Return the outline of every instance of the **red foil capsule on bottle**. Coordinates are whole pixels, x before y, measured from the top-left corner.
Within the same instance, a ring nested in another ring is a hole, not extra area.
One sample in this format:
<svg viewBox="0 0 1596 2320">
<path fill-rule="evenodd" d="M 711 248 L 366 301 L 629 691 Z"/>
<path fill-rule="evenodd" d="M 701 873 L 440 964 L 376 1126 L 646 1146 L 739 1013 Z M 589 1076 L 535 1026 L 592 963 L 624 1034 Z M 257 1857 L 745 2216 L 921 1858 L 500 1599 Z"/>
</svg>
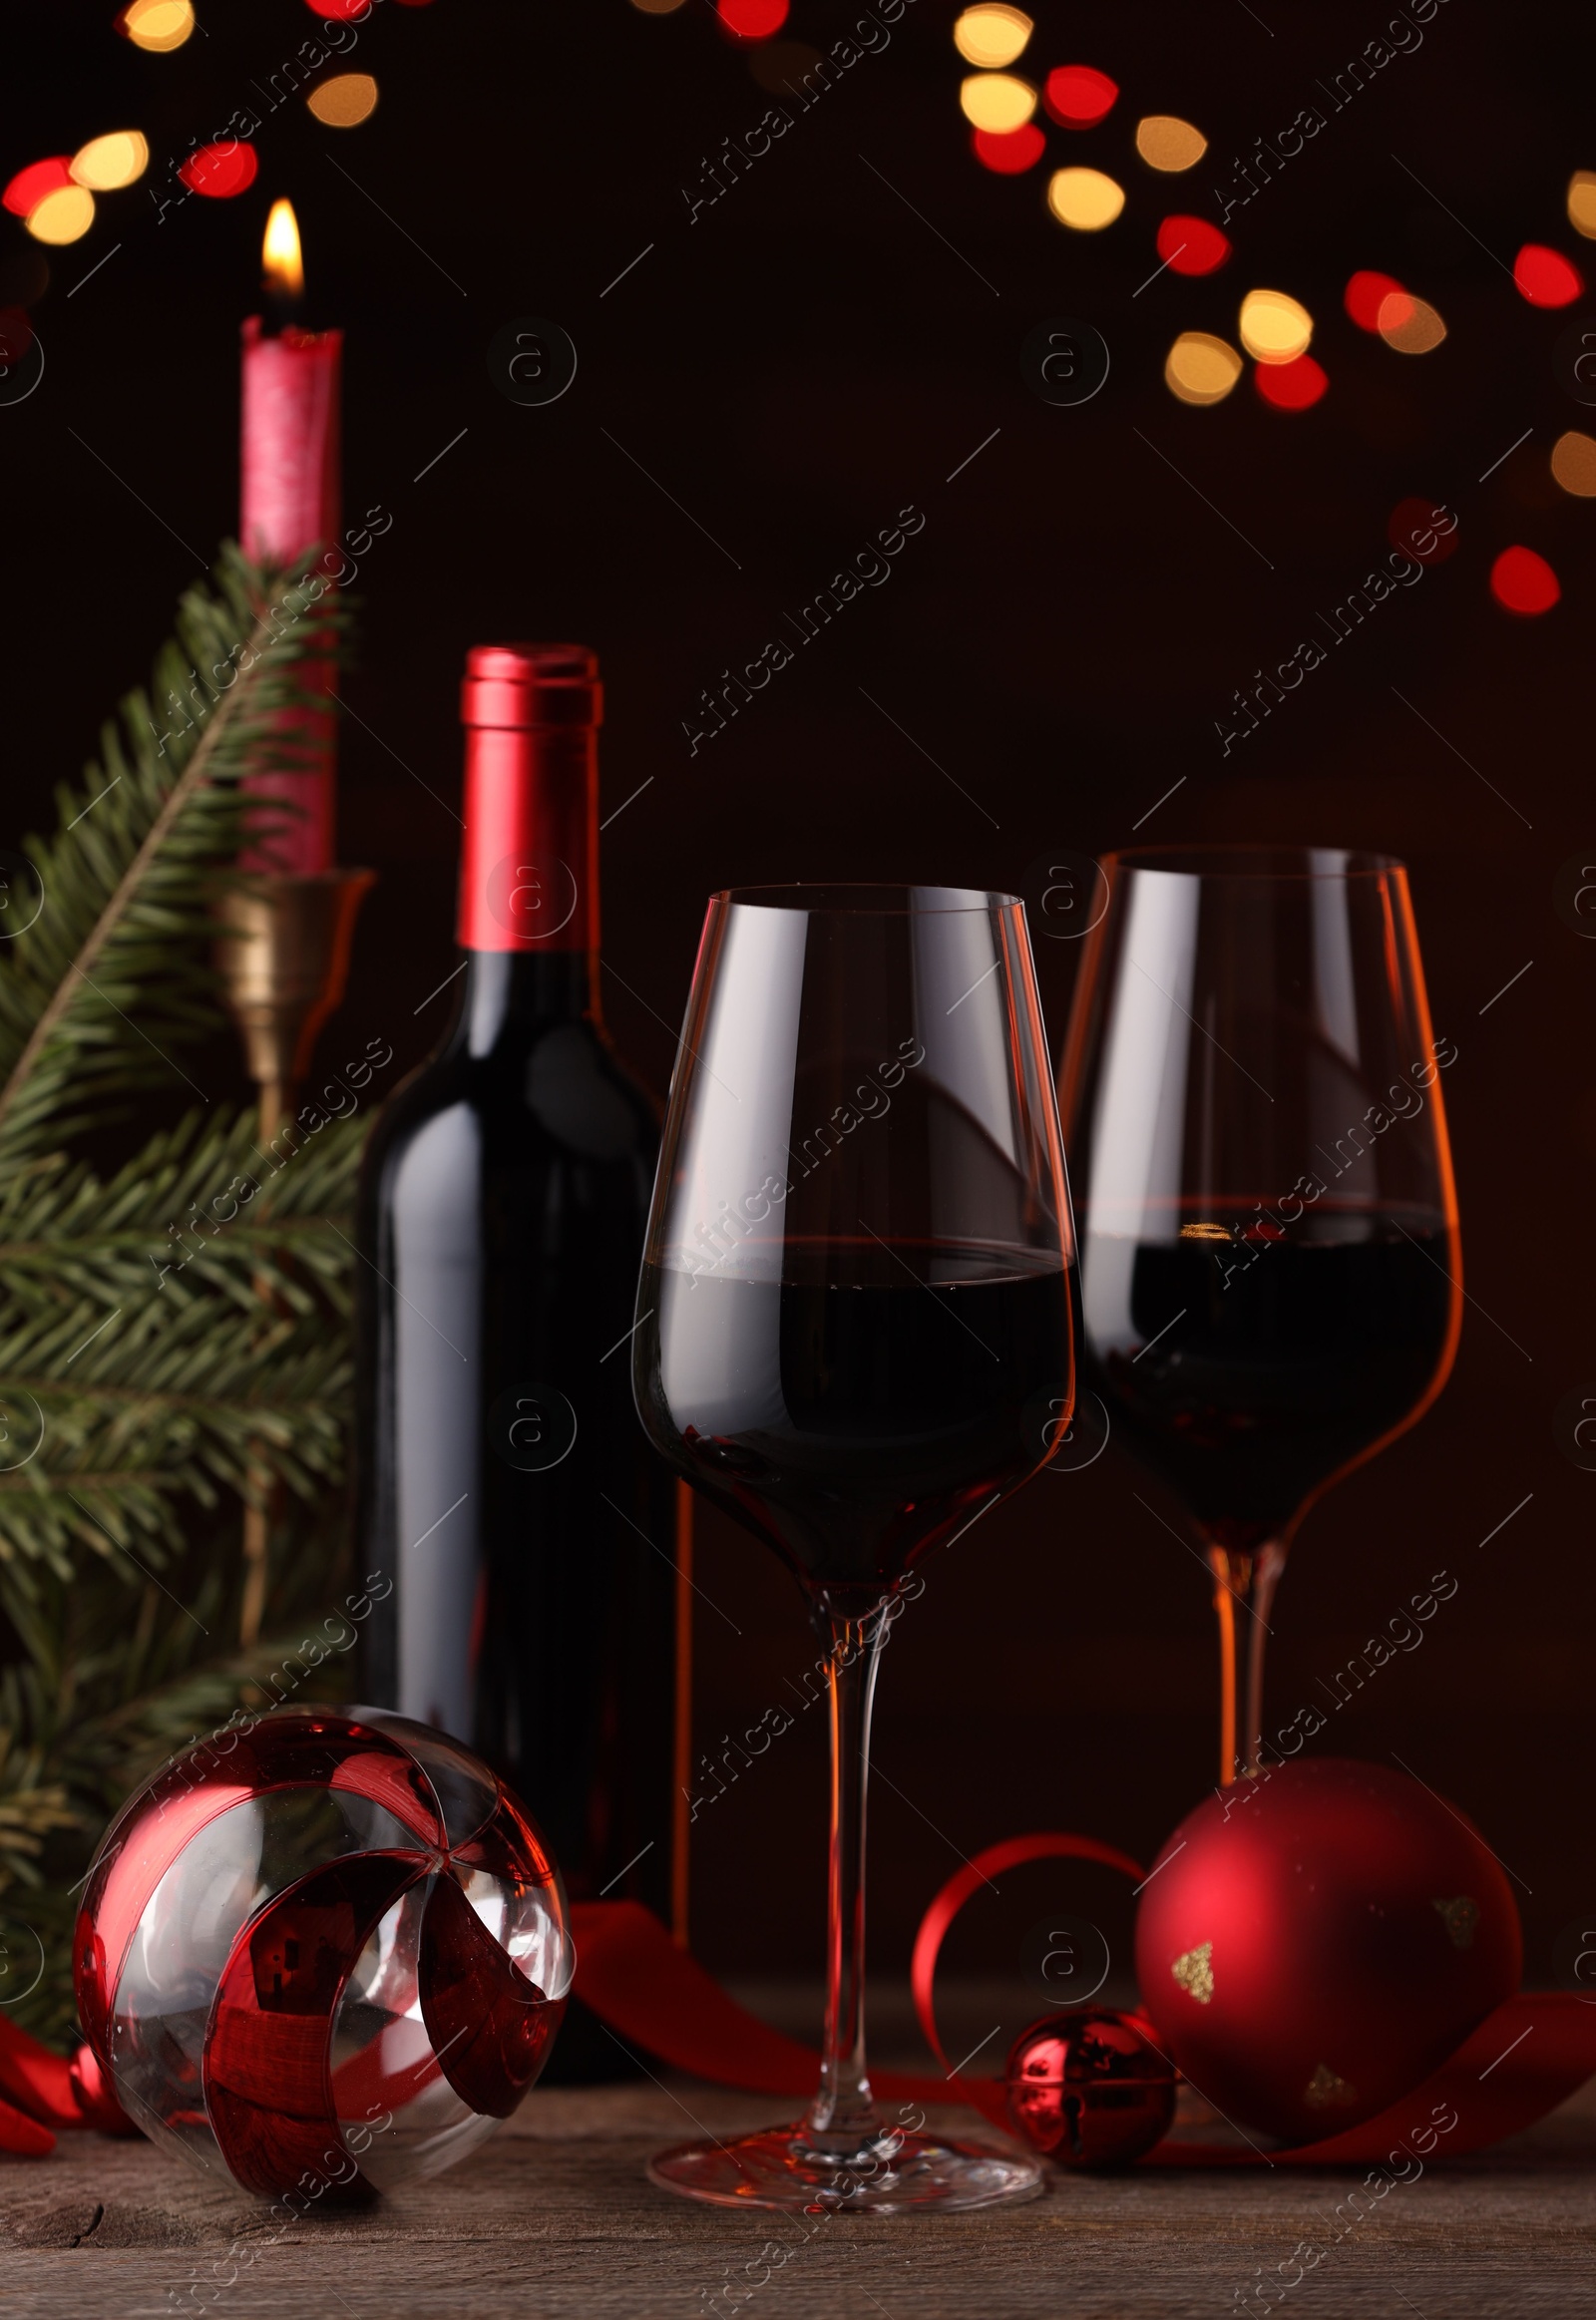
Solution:
<svg viewBox="0 0 1596 2320">
<path fill-rule="evenodd" d="M 466 738 L 464 819 L 466 834 L 462 863 L 458 941 L 467 951 L 597 951 L 598 937 L 597 880 L 598 838 L 597 735 L 603 707 L 596 654 L 578 645 L 506 644 L 475 647 L 469 652 L 460 705 Z"/>
</svg>

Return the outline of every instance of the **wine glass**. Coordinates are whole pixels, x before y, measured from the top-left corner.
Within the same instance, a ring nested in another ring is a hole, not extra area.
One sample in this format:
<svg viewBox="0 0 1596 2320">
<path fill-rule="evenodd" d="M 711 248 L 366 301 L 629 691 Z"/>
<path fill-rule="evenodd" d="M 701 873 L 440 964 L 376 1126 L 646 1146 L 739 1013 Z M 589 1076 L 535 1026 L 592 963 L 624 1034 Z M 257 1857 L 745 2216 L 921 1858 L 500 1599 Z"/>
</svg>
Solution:
<svg viewBox="0 0 1596 2320">
<path fill-rule="evenodd" d="M 1415 1421 L 1440 1391 L 1453 1359 L 1462 1309 L 1457 1214 L 1439 1077 L 1456 1050 L 1433 1040 L 1405 869 L 1388 856 L 1334 849 L 1265 847 L 1154 848 L 1105 856 L 1109 898 L 1082 959 L 1060 1076 L 1061 1108 L 1081 1202 L 1081 1367 L 1129 1449 L 1172 1489 L 1192 1520 L 1214 1573 L 1222 1662 L 1221 1784 L 1258 1770 L 1265 1644 L 1270 1606 L 1291 1539 L 1309 1505 Z"/>
<path fill-rule="evenodd" d="M 1069 1296 L 1070 1231 L 1060 1138 L 1023 907 L 1007 895 L 929 887 L 775 887 L 718 894 L 710 901 L 675 1068 L 638 1293 L 632 1386 L 645 1431 L 678 1471 L 787 1563 L 828 1646 L 832 1757 L 827 2004 L 820 2090 L 802 2123 L 659 2153 L 648 2172 L 660 2185 L 713 2202 L 804 2210 L 979 2206 L 1040 2188 L 1033 2161 L 999 2149 L 957 2144 L 881 2117 L 868 2084 L 863 2023 L 865 1798 L 871 1705 L 879 1652 L 909 1565 L 954 1537 L 1044 1462 L 1069 1422 L 1073 1391 Z"/>
</svg>

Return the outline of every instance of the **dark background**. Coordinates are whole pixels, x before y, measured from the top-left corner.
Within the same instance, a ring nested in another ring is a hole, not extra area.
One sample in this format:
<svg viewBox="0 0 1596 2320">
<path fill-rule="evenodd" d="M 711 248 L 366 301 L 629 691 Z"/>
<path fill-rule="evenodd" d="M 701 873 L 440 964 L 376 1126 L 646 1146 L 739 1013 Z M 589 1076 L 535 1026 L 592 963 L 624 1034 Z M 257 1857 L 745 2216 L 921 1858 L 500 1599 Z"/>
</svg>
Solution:
<svg viewBox="0 0 1596 2320">
<path fill-rule="evenodd" d="M 777 878 L 896 878 L 1025 888 L 1057 850 L 1198 837 L 1379 845 L 1409 861 L 1436 1025 L 1460 1050 L 1447 1080 L 1471 1299 L 1454 1378 L 1430 1416 L 1311 1514 L 1276 1614 L 1270 1694 L 1282 1722 L 1442 1568 L 1461 1582 L 1415 1652 L 1381 1672 L 1316 1744 L 1409 1765 L 1473 1816 L 1516 1875 L 1536 1976 L 1560 1927 L 1596 1899 L 1589 1838 L 1593 1480 L 1559 1453 L 1552 1412 L 1588 1374 L 1596 1113 L 1590 1002 L 1596 956 L 1553 907 L 1558 868 L 1596 846 L 1589 782 L 1594 504 L 1564 498 L 1546 465 L 1556 435 L 1583 420 L 1553 364 L 1569 316 L 1528 307 L 1508 271 L 1529 238 L 1596 262 L 1563 215 L 1569 172 L 1595 163 L 1589 37 L 1571 12 L 1452 1 L 1231 223 L 1232 262 L 1206 281 L 1152 273 L 1157 222 L 1170 209 L 1220 216 L 1214 190 L 1382 28 L 1383 10 L 1095 5 L 1039 0 L 1024 72 L 1089 61 L 1122 85 L 1114 113 L 1013 180 L 978 168 L 959 109 L 952 0 L 913 0 L 884 54 L 869 55 L 692 223 L 682 190 L 773 102 L 753 74 L 806 66 L 729 43 L 704 0 L 654 18 L 618 0 L 383 0 L 340 66 L 376 73 L 382 104 L 356 132 L 326 131 L 294 100 L 264 122 L 259 181 L 242 198 L 157 207 L 177 163 L 317 32 L 301 0 L 200 0 L 204 34 L 171 57 L 141 55 L 110 34 L 111 0 L 11 11 L 1 171 L 131 125 L 153 146 L 146 185 L 110 197 L 33 309 L 48 370 L 27 402 L 0 410 L 8 591 L 4 843 L 35 827 L 167 630 L 174 598 L 236 521 L 236 347 L 269 198 L 290 193 L 305 236 L 313 321 L 345 327 L 346 517 L 391 512 L 359 575 L 364 609 L 340 774 L 341 856 L 379 870 L 329 1062 L 379 1034 L 411 1061 L 443 1030 L 458 830 L 457 677 L 469 643 L 502 636 L 577 636 L 600 650 L 607 686 L 603 808 L 606 1012 L 621 1049 L 662 1096 L 707 891 Z M 1146 1856 L 1213 1778 L 1216 1665 L 1206 1572 L 1133 1493 L 1177 1516 L 1111 1449 L 1085 1474 L 1044 1476 L 963 1542 L 897 1630 L 884 1674 L 873 1811 L 875 1956 L 900 1972 L 918 1913 L 964 1853 L 1028 1827 L 1077 1826 Z M 825 1733 L 810 1716 L 698 1817 L 694 1939 L 710 1964 L 771 1971 L 819 1968 Z M 756 1722 L 816 1655 L 795 1595 L 776 1568 L 707 1511 L 699 1518 L 698 1744 Z M 1160 378 L 1178 328 L 1234 333 L 1241 293 L 1263 283 L 1307 302 L 1331 391 L 1311 413 L 1275 413 L 1245 380 L 1219 409 L 1180 406 Z M 1227 758 L 1213 725 L 1255 668 L 1286 657 L 1385 552 L 1392 509 L 1417 493 L 1457 513 L 1458 552 L 1389 603 Z M 695 755 L 696 699 L 911 503 L 928 518 L 893 569 Z M 1054 316 L 1092 321 L 1112 352 L 1107 386 L 1082 409 L 1047 408 L 1021 380 L 1020 343 Z M 576 383 L 553 407 L 518 408 L 489 377 L 489 341 L 527 314 L 559 321 L 579 348 Z M 1407 360 L 1352 327 L 1340 294 L 1355 266 L 1389 269 L 1441 310 L 1446 344 Z M 982 1902 L 955 1940 L 962 1964 L 1005 1963 L 1041 1910 L 1096 1889 L 1034 1870 Z M 1064 233 L 1044 209 L 1047 172 L 1081 160 L 1126 184 L 1126 214 L 1100 236 Z M 1490 599 L 1490 562 L 1515 541 L 1551 560 L 1564 597 L 1546 618 L 1517 620 Z M 1212 143 L 1195 172 L 1159 179 L 1134 157 L 1135 120 L 1162 110 L 1196 121 Z M 783 39 L 829 50 L 858 9 L 796 0 Z M 1056 1046 L 1078 946 L 1036 943 Z"/>
</svg>

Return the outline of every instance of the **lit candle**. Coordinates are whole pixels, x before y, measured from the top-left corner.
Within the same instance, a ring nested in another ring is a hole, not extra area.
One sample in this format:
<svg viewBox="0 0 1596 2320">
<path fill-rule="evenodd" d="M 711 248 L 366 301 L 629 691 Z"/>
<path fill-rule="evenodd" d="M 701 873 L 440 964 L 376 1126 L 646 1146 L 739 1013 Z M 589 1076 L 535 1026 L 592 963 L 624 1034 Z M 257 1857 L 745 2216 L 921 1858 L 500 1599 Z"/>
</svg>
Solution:
<svg viewBox="0 0 1596 2320">
<path fill-rule="evenodd" d="M 298 232 L 290 203 L 282 198 L 273 203 L 263 241 L 262 262 L 266 317 L 251 316 L 243 322 L 240 540 L 246 554 L 256 561 L 288 562 L 316 543 L 335 551 L 341 517 L 339 488 L 341 331 L 308 332 L 298 324 L 304 279 Z M 245 786 L 255 795 L 282 800 L 300 809 L 273 830 L 268 846 L 248 848 L 240 859 L 243 868 L 313 874 L 330 870 L 334 860 L 334 715 L 330 709 L 285 712 L 285 745 L 304 765 L 250 776 Z M 306 688 L 331 691 L 333 670 L 328 663 L 305 666 Z"/>
</svg>

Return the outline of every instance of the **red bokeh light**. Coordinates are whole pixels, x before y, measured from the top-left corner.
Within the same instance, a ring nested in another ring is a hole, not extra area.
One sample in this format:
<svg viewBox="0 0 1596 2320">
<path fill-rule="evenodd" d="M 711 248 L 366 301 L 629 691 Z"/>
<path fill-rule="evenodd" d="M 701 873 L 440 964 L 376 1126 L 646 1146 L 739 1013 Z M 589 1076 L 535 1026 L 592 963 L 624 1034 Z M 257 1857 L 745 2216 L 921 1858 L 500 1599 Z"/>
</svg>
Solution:
<svg viewBox="0 0 1596 2320">
<path fill-rule="evenodd" d="M 1055 69 L 1048 74 L 1043 91 L 1043 101 L 1050 116 L 1064 127 L 1078 130 L 1092 127 L 1104 119 L 1117 100 L 1119 89 L 1114 81 L 1096 69 L 1080 64 Z"/>
<path fill-rule="evenodd" d="M 1389 296 L 1406 296 L 1404 286 L 1389 274 L 1372 270 L 1359 270 L 1350 277 L 1344 296 L 1345 310 L 1358 327 L 1372 334 L 1379 334 L 1381 307 Z"/>
<path fill-rule="evenodd" d="M 14 214 L 25 217 L 48 193 L 72 183 L 69 156 L 60 156 L 41 161 L 27 167 L 11 178 L 0 197 L 5 208 Z"/>
<path fill-rule="evenodd" d="M 780 29 L 787 19 L 789 0 L 716 0 L 718 16 L 723 30 L 738 40 L 757 41 L 767 39 Z"/>
<path fill-rule="evenodd" d="M 1017 175 L 1033 167 L 1045 150 L 1045 137 L 1034 123 L 1027 123 L 1012 132 L 1001 133 L 983 130 L 972 131 L 972 146 L 977 159 L 988 169 L 1001 175 Z"/>
<path fill-rule="evenodd" d="M 230 198 L 242 193 L 253 183 L 257 173 L 258 161 L 254 146 L 244 141 L 225 141 L 201 147 L 183 164 L 178 173 L 183 182 L 195 192 L 211 198 Z"/>
<path fill-rule="evenodd" d="M 1443 562 L 1454 553 L 1458 544 L 1456 516 L 1439 504 L 1420 496 L 1408 496 L 1396 505 L 1388 521 L 1388 538 L 1392 547 L 1413 562 L 1427 567 Z"/>
<path fill-rule="evenodd" d="M 1527 242 L 1518 252 L 1513 269 L 1515 285 L 1526 301 L 1538 307 L 1555 308 L 1569 304 L 1583 292 L 1584 284 L 1578 269 L 1560 252 L 1547 246 Z"/>
<path fill-rule="evenodd" d="M 1166 217 L 1159 226 L 1156 241 L 1158 254 L 1174 272 L 1189 276 L 1207 275 L 1221 266 L 1231 254 L 1231 244 L 1222 231 L 1210 221 L 1198 216 L 1177 213 Z"/>
<path fill-rule="evenodd" d="M 1288 411 L 1306 410 L 1318 402 L 1326 392 L 1329 382 L 1323 367 L 1308 353 L 1285 363 L 1260 363 L 1254 371 L 1254 383 L 1262 399 L 1276 408 Z"/>
<path fill-rule="evenodd" d="M 363 22 L 372 10 L 373 0 L 305 0 L 305 4 L 317 15 L 323 19 Z"/>
<path fill-rule="evenodd" d="M 1526 616 L 1534 616 L 1549 610 L 1560 598 L 1561 588 L 1553 569 L 1543 558 L 1528 548 L 1515 544 L 1500 553 L 1493 564 L 1489 580 L 1492 592 L 1505 609 Z"/>
</svg>

